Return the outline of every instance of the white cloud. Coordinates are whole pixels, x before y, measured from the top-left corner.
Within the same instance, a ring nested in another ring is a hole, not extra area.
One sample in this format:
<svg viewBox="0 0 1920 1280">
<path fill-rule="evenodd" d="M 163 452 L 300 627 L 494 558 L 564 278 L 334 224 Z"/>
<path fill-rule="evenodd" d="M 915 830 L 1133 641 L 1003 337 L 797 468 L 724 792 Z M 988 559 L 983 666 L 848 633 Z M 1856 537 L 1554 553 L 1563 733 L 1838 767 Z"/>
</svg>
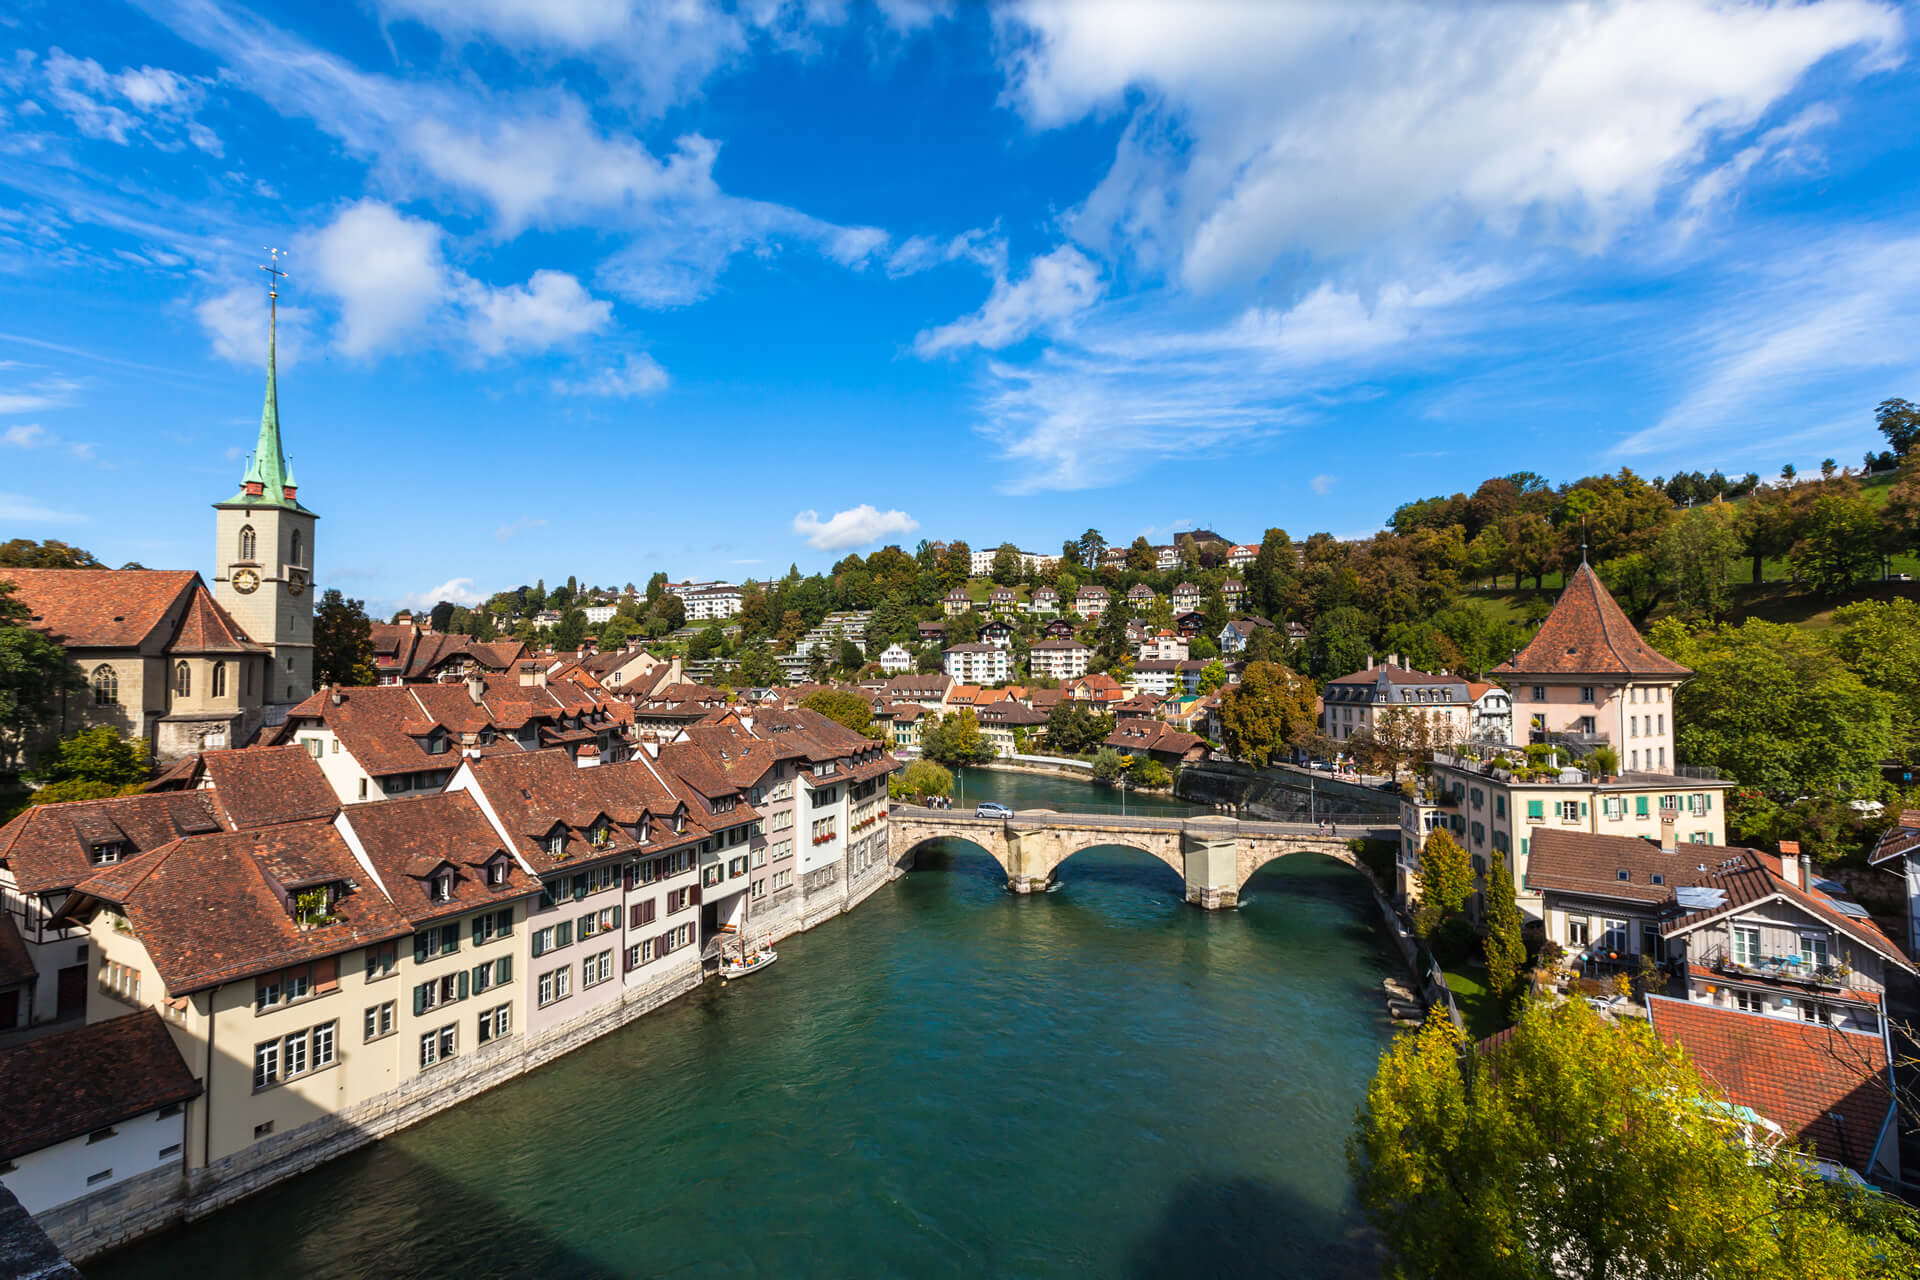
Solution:
<svg viewBox="0 0 1920 1280">
<path fill-rule="evenodd" d="M 439 338 L 481 356 L 541 352 L 609 326 L 613 304 L 593 298 L 573 275 L 553 270 L 537 270 L 525 285 L 490 286 L 447 264 L 443 250 L 444 230 L 436 223 L 407 215 L 383 202 L 365 198 L 343 210 L 330 224 L 296 242 L 296 254 L 313 263 L 312 276 L 319 290 L 335 299 L 340 312 L 339 350 L 352 357 L 374 357 L 415 342 L 432 340 L 429 326 L 440 326 Z"/>
<path fill-rule="evenodd" d="M 1097 266 L 1076 248 L 1065 244 L 1031 262 L 1025 279 L 1011 283 L 1002 272 L 997 278 L 985 304 L 973 315 L 917 335 L 914 350 L 924 358 L 971 345 L 997 351 L 1048 327 L 1066 322 L 1095 303 L 1104 291 Z"/>
<path fill-rule="evenodd" d="M 68 512 L 47 506 L 37 498 L 15 493 L 0 492 L 0 520 L 10 520 L 36 524 L 75 524 L 88 522 L 91 517 L 81 513 Z"/>
<path fill-rule="evenodd" d="M 1324 496 L 1331 491 L 1336 482 L 1336 478 L 1326 474 L 1320 474 L 1313 477 L 1310 483 L 1310 487 L 1315 494 Z"/>
<path fill-rule="evenodd" d="M 45 93 L 53 105 L 69 117 L 83 136 L 128 146 L 130 133 L 141 132 L 163 150 L 179 149 L 173 132 L 182 131 L 193 146 L 214 157 L 223 156 L 223 146 L 213 131 L 192 117 L 204 101 L 206 81 L 187 77 L 165 69 L 146 66 L 111 73 L 91 58 L 74 58 L 57 47 L 50 49 L 43 63 Z"/>
<path fill-rule="evenodd" d="M 1162 4 L 1131 0 L 1088 6 L 1027 1 L 998 12 L 1011 103 L 1043 128 L 1134 106 L 1111 172 L 1069 225 L 1084 243 L 1160 266 L 1193 290 L 1212 290 L 1263 276 L 1283 255 L 1334 256 L 1377 251 L 1385 242 L 1428 249 L 1477 236 L 1535 237 L 1592 251 L 1610 243 L 1730 139 L 1753 127 L 1824 58 L 1854 50 L 1842 73 L 1893 65 L 1904 31 L 1897 11 L 1861 0 L 1746 7 L 1691 0 L 1666 3 L 1499 6 L 1448 10 L 1398 5 Z"/>
<path fill-rule="evenodd" d="M 398 601 L 399 606 L 417 612 L 430 611 L 435 605 L 444 600 L 463 607 L 470 607 L 483 603 L 489 595 L 476 589 L 475 580 L 470 577 L 457 577 L 429 589 L 400 597 Z"/>
<path fill-rule="evenodd" d="M 1696 331 L 1675 343 L 1683 352 L 1698 353 L 1681 365 L 1689 387 L 1656 423 L 1624 437 L 1611 451 L 1616 457 L 1698 455 L 1703 444 L 1743 450 L 1741 457 L 1765 459 L 1810 422 L 1855 422 L 1854 438 L 1874 439 L 1865 406 L 1874 403 L 1886 388 L 1920 381 L 1920 358 L 1908 336 L 1920 329 L 1920 236 L 1842 235 L 1823 242 L 1798 239 L 1780 245 L 1772 258 L 1742 259 L 1728 268 L 1732 278 L 1713 293 L 1709 312 Z"/>
<path fill-rule="evenodd" d="M 258 369 L 264 365 L 270 306 L 264 290 L 249 283 L 206 298 L 195 306 L 195 315 L 211 340 L 216 354 L 239 366 Z M 310 338 L 311 311 L 306 308 L 281 305 L 278 309 L 276 345 L 276 366 L 281 369 L 293 368 L 304 358 Z"/>
<path fill-rule="evenodd" d="M 556 393 L 623 398 L 653 394 L 664 389 L 670 380 L 667 371 L 647 353 L 628 353 L 618 366 L 605 368 L 585 377 L 574 379 L 556 379 L 552 385 Z"/>
<path fill-rule="evenodd" d="M 496 540 L 505 543 L 521 532 L 548 526 L 549 521 L 543 518 L 523 517 L 501 526 L 494 531 Z"/>
<path fill-rule="evenodd" d="M 876 543 L 887 536 L 909 534 L 919 527 L 918 522 L 906 513 L 897 509 L 881 512 L 870 504 L 861 505 L 841 511 L 823 522 L 812 508 L 798 513 L 793 520 L 793 530 L 817 550 L 842 550 Z"/>
</svg>

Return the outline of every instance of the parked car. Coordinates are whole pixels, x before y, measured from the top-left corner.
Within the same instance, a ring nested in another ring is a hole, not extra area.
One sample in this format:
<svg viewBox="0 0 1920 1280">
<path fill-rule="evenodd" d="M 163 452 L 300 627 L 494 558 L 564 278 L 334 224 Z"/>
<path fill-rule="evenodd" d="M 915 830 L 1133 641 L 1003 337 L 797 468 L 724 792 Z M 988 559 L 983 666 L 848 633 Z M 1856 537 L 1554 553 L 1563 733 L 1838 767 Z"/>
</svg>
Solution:
<svg viewBox="0 0 1920 1280">
<path fill-rule="evenodd" d="M 1014 811 L 1008 806 L 998 802 L 985 801 L 978 804 L 976 808 L 975 817 L 1012 818 Z"/>
</svg>

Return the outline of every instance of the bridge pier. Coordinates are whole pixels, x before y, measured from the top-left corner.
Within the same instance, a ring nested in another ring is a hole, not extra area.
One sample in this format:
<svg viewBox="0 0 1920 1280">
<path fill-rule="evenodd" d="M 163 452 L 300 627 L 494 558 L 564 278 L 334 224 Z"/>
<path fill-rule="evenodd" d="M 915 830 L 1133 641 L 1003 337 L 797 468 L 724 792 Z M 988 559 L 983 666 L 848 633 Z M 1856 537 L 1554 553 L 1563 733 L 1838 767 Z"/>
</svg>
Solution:
<svg viewBox="0 0 1920 1280">
<path fill-rule="evenodd" d="M 1237 907 L 1239 879 L 1239 839 L 1233 834 L 1195 833 L 1190 829 L 1182 840 L 1186 885 L 1186 901 L 1207 910 L 1229 909 Z"/>
</svg>

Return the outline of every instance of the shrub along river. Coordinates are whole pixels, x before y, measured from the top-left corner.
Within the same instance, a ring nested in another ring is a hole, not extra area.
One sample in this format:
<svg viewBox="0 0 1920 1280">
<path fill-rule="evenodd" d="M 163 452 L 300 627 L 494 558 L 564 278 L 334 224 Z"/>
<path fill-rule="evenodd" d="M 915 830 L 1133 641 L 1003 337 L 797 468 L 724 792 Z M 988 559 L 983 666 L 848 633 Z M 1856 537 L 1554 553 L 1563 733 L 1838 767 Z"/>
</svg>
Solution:
<svg viewBox="0 0 1920 1280">
<path fill-rule="evenodd" d="M 1374 1256 L 1351 1199 L 1342 1145 L 1387 1032 L 1378 990 L 1391 956 L 1362 876 L 1328 858 L 1297 854 L 1261 871 L 1234 912 L 1205 913 L 1182 903 L 1180 877 L 1145 853 L 1091 849 L 1064 863 L 1056 893 L 1012 897 L 994 861 L 971 845 L 943 841 L 921 850 L 918 869 L 846 916 L 783 942 L 777 968 L 723 988 L 717 982 L 535 1073 L 196 1224 L 89 1264 L 92 1280 L 231 1275 L 298 1277 L 719 1276 L 790 1277 L 1373 1276 Z M 1077 780 L 975 771 L 963 777 L 966 807 L 988 798 L 1024 807 L 1118 802 L 1118 794 Z M 1180 806 L 1130 795 L 1129 810 Z"/>
</svg>

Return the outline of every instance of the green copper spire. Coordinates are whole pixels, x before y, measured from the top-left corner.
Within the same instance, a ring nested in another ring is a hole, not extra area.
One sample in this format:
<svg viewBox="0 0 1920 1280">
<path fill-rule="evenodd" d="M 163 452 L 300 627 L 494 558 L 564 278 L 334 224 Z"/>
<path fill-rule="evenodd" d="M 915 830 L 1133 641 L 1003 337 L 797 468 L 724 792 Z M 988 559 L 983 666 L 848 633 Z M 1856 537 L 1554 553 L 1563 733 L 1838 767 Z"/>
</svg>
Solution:
<svg viewBox="0 0 1920 1280">
<path fill-rule="evenodd" d="M 270 321 L 266 387 L 258 440 L 242 483 L 242 490 L 228 503 L 252 506 L 275 506 L 295 510 L 306 510 L 294 499 L 295 481 L 284 456 L 278 416 L 276 356 L 277 338 L 277 280 L 286 274 L 277 268 L 278 251 L 274 249 L 274 264 L 262 267 L 270 276 Z"/>
</svg>

